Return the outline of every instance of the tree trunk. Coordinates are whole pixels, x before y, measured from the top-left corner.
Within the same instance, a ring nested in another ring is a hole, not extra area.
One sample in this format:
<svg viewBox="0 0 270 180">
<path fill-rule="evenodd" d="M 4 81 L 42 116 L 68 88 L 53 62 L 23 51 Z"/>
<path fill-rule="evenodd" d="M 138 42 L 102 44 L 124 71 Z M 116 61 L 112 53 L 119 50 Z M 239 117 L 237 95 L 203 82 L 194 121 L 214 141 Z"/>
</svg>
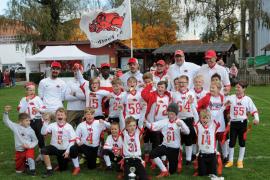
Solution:
<svg viewBox="0 0 270 180">
<path fill-rule="evenodd" d="M 245 0 L 241 0 L 241 20 L 240 25 L 241 23 L 240 30 L 240 55 L 241 61 L 244 60 L 245 60 L 246 56 L 246 36 L 245 38 L 246 30 L 246 5 L 244 1 Z"/>
</svg>

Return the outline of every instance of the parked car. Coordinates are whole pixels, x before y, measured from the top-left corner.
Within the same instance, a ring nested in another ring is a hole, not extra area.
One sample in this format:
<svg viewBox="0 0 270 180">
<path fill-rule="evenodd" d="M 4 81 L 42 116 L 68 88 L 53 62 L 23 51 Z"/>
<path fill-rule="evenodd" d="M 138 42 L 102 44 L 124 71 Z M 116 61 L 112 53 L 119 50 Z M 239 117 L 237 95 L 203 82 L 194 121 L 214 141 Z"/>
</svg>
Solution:
<svg viewBox="0 0 270 180">
<path fill-rule="evenodd" d="M 26 73 L 26 68 L 24 67 L 18 67 L 15 69 L 15 73 Z"/>
</svg>

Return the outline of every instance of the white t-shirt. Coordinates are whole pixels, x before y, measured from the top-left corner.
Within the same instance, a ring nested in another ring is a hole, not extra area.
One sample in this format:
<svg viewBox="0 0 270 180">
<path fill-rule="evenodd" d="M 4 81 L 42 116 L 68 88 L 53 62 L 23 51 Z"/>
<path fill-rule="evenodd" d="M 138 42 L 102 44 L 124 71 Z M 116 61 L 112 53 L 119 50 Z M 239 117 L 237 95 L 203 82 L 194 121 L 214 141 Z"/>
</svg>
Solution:
<svg viewBox="0 0 270 180">
<path fill-rule="evenodd" d="M 189 89 L 190 89 L 194 86 L 192 85 L 193 79 L 194 77 L 198 70 L 199 70 L 200 66 L 197 65 L 193 63 L 188 62 L 184 62 L 181 66 L 174 64 L 170 65 L 169 69 L 168 70 L 168 77 L 170 78 L 170 82 L 172 89 L 170 90 L 174 90 L 174 79 L 179 76 L 184 75 L 188 76 L 189 80 Z"/>
<path fill-rule="evenodd" d="M 77 136 L 82 143 L 88 146 L 95 147 L 99 146 L 101 132 L 110 127 L 110 124 L 106 122 L 102 123 L 99 122 L 99 120 L 94 120 L 91 124 L 85 121 L 80 123 L 77 128 L 76 131 Z"/>
<path fill-rule="evenodd" d="M 50 78 L 46 78 L 40 81 L 38 89 L 38 93 L 39 97 L 43 100 L 44 104 L 46 107 L 46 111 L 52 112 L 54 113 L 59 107 L 63 107 L 63 105 L 62 101 L 64 101 L 65 94 L 66 88 L 66 83 L 62 80 L 58 78 L 54 79 L 52 79 L 49 77 Z"/>
<path fill-rule="evenodd" d="M 103 79 L 105 78 L 101 75 L 98 76 L 98 77 L 100 81 L 100 87 L 104 87 L 109 88 L 107 87 L 111 88 L 112 86 L 111 81 L 113 80 L 113 76 L 112 75 L 108 75 L 110 76 L 106 79 Z"/>
<path fill-rule="evenodd" d="M 197 75 L 202 75 L 204 79 L 203 89 L 206 89 L 204 90 L 209 91 L 211 83 L 211 77 L 216 73 L 220 75 L 221 77 L 221 81 L 223 86 L 229 86 L 230 84 L 229 75 L 225 68 L 224 67 L 217 64 L 215 64 L 215 66 L 211 68 L 207 65 L 209 64 L 205 64 L 198 70 Z"/>
<path fill-rule="evenodd" d="M 132 73 L 129 71 L 125 73 L 120 77 L 120 78 L 123 83 L 124 87 L 124 89 L 128 89 L 127 82 L 128 78 L 131 77 L 135 77 L 137 80 L 137 86 L 138 86 L 143 83 L 143 79 L 142 78 L 143 74 L 138 71 L 136 73 Z"/>
<path fill-rule="evenodd" d="M 84 110 L 86 106 L 85 97 L 85 96 L 81 88 L 80 89 L 80 85 L 79 81 L 74 78 L 74 79 L 68 82 L 67 84 L 67 88 L 65 94 L 65 99 L 67 102 L 67 110 L 79 111 Z M 73 92 L 75 92 L 75 96 L 72 95 Z"/>
</svg>

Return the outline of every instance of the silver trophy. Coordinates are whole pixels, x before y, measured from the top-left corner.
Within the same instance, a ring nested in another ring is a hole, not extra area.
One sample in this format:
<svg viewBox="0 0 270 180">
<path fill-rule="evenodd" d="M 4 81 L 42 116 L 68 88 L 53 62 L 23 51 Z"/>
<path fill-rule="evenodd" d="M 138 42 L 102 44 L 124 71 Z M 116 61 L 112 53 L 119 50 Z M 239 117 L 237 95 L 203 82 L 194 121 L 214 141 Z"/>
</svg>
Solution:
<svg viewBox="0 0 270 180">
<path fill-rule="evenodd" d="M 134 167 L 130 167 L 129 171 L 130 169 L 130 173 L 128 174 L 129 180 L 135 180 L 136 178 L 136 173 L 135 175 L 136 168 Z"/>
</svg>

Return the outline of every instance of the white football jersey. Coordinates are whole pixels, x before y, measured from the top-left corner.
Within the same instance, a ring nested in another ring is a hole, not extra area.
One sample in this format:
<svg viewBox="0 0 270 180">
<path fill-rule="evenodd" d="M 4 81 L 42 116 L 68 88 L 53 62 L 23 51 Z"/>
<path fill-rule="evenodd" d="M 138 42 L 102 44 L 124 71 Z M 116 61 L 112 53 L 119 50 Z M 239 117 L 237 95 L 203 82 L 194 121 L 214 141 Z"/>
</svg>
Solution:
<svg viewBox="0 0 270 180">
<path fill-rule="evenodd" d="M 139 119 L 140 117 L 142 107 L 141 104 L 143 99 L 142 99 L 141 95 L 141 91 L 137 91 L 137 89 L 135 93 L 126 93 L 126 95 L 123 100 L 123 103 L 125 108 L 124 113 L 125 111 L 125 117 L 127 117 L 131 116 L 135 118 L 135 119 Z"/>
<path fill-rule="evenodd" d="M 108 96 L 110 92 L 105 90 L 99 90 L 95 92 L 90 92 L 89 97 L 89 104 L 86 104 L 87 107 L 91 107 L 95 109 L 95 115 L 94 113 L 95 118 L 97 116 L 103 116 L 102 105 L 102 101 L 103 97 Z"/>
<path fill-rule="evenodd" d="M 217 152 L 216 151 L 216 136 L 217 130 L 219 126 L 219 123 L 217 123 L 215 121 L 211 122 L 209 126 L 205 126 L 205 127 L 199 122 L 195 124 L 194 128 L 197 135 L 197 139 L 198 149 L 199 152 L 208 154 Z"/>
<path fill-rule="evenodd" d="M 147 121 L 146 125 L 150 130 L 157 131 L 161 131 L 163 135 L 163 140 L 162 144 L 169 147 L 174 148 L 180 148 L 181 138 L 181 134 L 179 133 L 189 134 L 189 129 L 185 123 L 181 120 L 178 119 L 174 121 L 171 121 L 167 118 L 153 123 L 148 123 Z M 181 124 L 181 126 L 178 126 L 176 122 L 179 121 Z"/>
<path fill-rule="evenodd" d="M 124 97 L 125 97 L 125 92 L 121 92 L 118 94 L 116 94 L 112 92 L 113 93 L 110 93 L 111 98 L 109 100 L 109 117 L 112 118 L 119 118 L 119 113 L 120 113 L 118 109 L 118 107 L 121 103 L 122 102 Z"/>
<path fill-rule="evenodd" d="M 253 115 L 256 113 L 257 113 L 257 109 L 251 98 L 247 96 L 244 96 L 239 98 L 235 95 L 232 95 L 228 97 L 227 100 L 229 100 L 231 104 L 230 107 L 230 117 L 231 121 L 242 121 L 248 118 L 247 114 L 250 113 Z"/>
<path fill-rule="evenodd" d="M 222 101 L 220 96 L 214 97 L 215 96 L 211 96 L 210 99 L 209 106 L 207 107 L 210 112 L 211 116 L 211 119 L 216 121 L 216 122 L 220 124 L 220 126 L 218 130 L 218 132 L 224 132 L 225 130 L 225 123 L 223 111 L 224 111 L 223 104 L 224 102 Z"/>
<path fill-rule="evenodd" d="M 168 117 L 167 113 L 167 109 L 170 101 L 170 97 L 169 97 L 166 95 L 162 97 L 161 96 L 157 96 L 156 107 L 154 113 L 155 111 L 154 117 L 154 121 L 158 121 L 164 119 L 166 119 Z"/>
<path fill-rule="evenodd" d="M 123 143 L 122 136 L 117 136 L 119 137 L 115 138 L 111 135 L 109 135 L 106 140 L 105 144 L 104 144 L 103 148 L 106 149 L 112 150 L 113 147 L 117 148 L 122 149 L 123 145 Z"/>
<path fill-rule="evenodd" d="M 143 130 L 141 130 L 138 128 L 136 128 L 135 133 L 131 135 L 127 132 L 127 130 L 122 131 L 123 143 L 123 154 L 125 158 L 133 157 L 136 158 L 140 158 L 141 154 L 140 138 L 143 132 Z"/>
<path fill-rule="evenodd" d="M 193 92 L 196 98 L 197 102 L 205 96 L 208 92 L 207 91 L 203 89 L 199 91 L 194 89 L 195 88 L 191 89 L 191 92 Z"/>
<path fill-rule="evenodd" d="M 106 122 L 102 123 L 101 124 L 99 120 L 95 120 L 91 123 L 89 123 L 86 121 L 80 123 L 77 128 L 76 131 L 77 136 L 82 143 L 88 146 L 95 147 L 99 146 L 101 132 L 105 130 L 105 129 L 110 127 L 110 124 Z"/>
<path fill-rule="evenodd" d="M 179 107 L 179 111 L 178 116 L 180 119 L 183 119 L 197 116 L 197 111 L 194 111 L 194 107 L 197 107 L 197 101 L 195 96 L 192 91 L 187 90 L 187 91 L 183 93 L 178 91 L 176 92 L 172 92 L 172 98 L 173 102 L 177 103 Z M 193 102 L 192 104 L 188 103 L 189 96 L 191 96 L 193 98 Z"/>
<path fill-rule="evenodd" d="M 19 104 L 18 109 L 20 113 L 25 113 L 29 114 L 30 118 L 33 119 L 39 119 L 41 118 L 41 114 L 40 112 L 35 110 L 35 108 L 40 110 L 42 112 L 46 110 L 46 108 L 43 102 L 40 98 L 39 96 L 35 96 L 34 98 L 30 99 L 27 102 L 26 97 L 24 97 L 22 98 Z"/>
<path fill-rule="evenodd" d="M 41 128 L 41 133 L 44 135 L 51 134 L 51 139 L 50 144 L 55 147 L 59 150 L 66 150 L 70 148 L 75 142 L 77 137 L 75 132 L 73 128 L 69 123 L 65 123 L 64 125 L 60 125 L 56 122 L 55 122 L 48 125 L 47 123 L 44 123 L 42 129 Z"/>
</svg>

